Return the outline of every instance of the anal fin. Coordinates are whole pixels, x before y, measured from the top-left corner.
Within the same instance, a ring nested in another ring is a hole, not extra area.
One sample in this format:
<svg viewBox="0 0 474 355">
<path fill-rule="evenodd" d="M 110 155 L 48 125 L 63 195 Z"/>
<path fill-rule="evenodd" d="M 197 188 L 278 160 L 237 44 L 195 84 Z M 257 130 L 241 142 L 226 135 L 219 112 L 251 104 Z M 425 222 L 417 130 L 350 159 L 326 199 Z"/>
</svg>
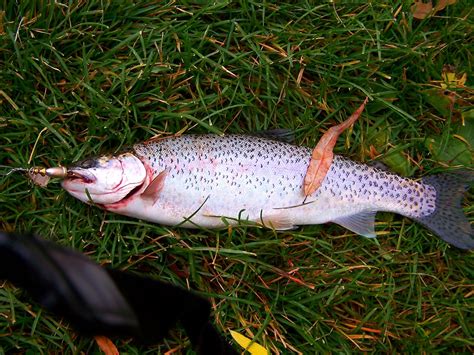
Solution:
<svg viewBox="0 0 474 355">
<path fill-rule="evenodd" d="M 374 228 L 376 211 L 371 210 L 362 212 L 352 215 L 338 218 L 332 221 L 350 230 L 355 233 L 363 236 L 368 238 L 372 238 L 376 237 L 375 229 Z"/>
</svg>

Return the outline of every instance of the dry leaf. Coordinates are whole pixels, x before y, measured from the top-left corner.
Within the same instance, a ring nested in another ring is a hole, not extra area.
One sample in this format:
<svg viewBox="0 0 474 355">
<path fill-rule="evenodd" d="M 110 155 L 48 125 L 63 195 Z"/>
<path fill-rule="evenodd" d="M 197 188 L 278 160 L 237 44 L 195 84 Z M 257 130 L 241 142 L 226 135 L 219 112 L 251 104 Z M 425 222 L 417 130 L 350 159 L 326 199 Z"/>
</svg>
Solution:
<svg viewBox="0 0 474 355">
<path fill-rule="evenodd" d="M 269 353 L 267 349 L 261 345 L 252 341 L 252 340 L 241 334 L 237 332 L 230 330 L 231 335 L 233 338 L 238 344 L 252 355 L 268 355 Z"/>
<path fill-rule="evenodd" d="M 428 3 L 424 3 L 421 1 L 415 1 L 411 7 L 411 12 L 413 13 L 413 17 L 417 19 L 425 19 L 432 12 L 433 8 L 432 2 L 430 0 Z"/>
<path fill-rule="evenodd" d="M 463 87 L 466 82 L 467 78 L 467 73 L 465 73 L 459 76 L 455 73 L 453 72 L 443 72 L 442 75 L 443 82 L 439 84 L 443 89 L 454 88 L 458 88 Z"/>
<path fill-rule="evenodd" d="M 436 3 L 435 9 L 436 11 L 440 11 L 444 9 L 446 6 L 450 5 L 455 4 L 457 0 L 438 0 L 437 5 Z"/>
<path fill-rule="evenodd" d="M 424 19 L 428 17 L 433 16 L 437 12 L 442 10 L 448 6 L 454 4 L 458 0 L 438 0 L 435 6 L 433 8 L 433 4 L 431 0 L 427 2 L 417 1 L 415 0 L 411 8 L 411 12 L 413 13 L 413 17 L 417 19 Z"/>
<path fill-rule="evenodd" d="M 366 98 L 360 107 L 346 120 L 342 123 L 328 129 L 320 139 L 313 151 L 312 155 L 305 177 L 303 187 L 304 195 L 309 196 L 318 189 L 321 185 L 332 163 L 334 155 L 333 150 L 338 138 L 341 133 L 352 125 L 357 120 L 364 109 L 368 99 Z"/>
<path fill-rule="evenodd" d="M 118 355 L 120 354 L 118 350 L 111 340 L 108 338 L 104 336 L 95 336 L 94 338 L 99 347 L 105 355 Z"/>
<path fill-rule="evenodd" d="M 5 33 L 4 27 L 4 23 L 5 11 L 0 11 L 0 35 L 4 35 Z"/>
</svg>

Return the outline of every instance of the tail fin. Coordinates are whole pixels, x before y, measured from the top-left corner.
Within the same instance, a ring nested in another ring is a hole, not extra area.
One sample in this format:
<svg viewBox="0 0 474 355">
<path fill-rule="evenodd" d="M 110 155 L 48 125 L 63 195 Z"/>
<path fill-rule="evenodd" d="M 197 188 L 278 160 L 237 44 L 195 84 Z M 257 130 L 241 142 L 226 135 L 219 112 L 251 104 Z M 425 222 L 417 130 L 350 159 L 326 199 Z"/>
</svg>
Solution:
<svg viewBox="0 0 474 355">
<path fill-rule="evenodd" d="M 423 183 L 433 186 L 436 190 L 437 195 L 436 200 L 436 209 L 431 215 L 416 219 L 420 223 L 432 231 L 442 239 L 447 242 L 461 249 L 474 249 L 474 230 L 464 213 L 461 204 L 464 192 L 469 188 L 470 183 L 474 182 L 474 172 L 470 171 L 459 171 L 454 173 L 448 173 L 430 176 L 423 179 Z"/>
</svg>

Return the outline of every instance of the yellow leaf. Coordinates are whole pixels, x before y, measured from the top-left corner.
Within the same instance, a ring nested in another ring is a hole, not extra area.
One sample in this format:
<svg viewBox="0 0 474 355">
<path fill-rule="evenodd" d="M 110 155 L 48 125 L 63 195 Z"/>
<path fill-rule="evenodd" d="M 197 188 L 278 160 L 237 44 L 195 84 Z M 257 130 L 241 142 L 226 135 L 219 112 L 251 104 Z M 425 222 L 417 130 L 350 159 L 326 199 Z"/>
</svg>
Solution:
<svg viewBox="0 0 474 355">
<path fill-rule="evenodd" d="M 456 81 L 456 74 L 451 72 L 446 72 L 448 73 L 443 73 L 443 79 L 448 82 L 451 83 L 455 83 Z"/>
<path fill-rule="evenodd" d="M 467 79 L 467 73 L 465 73 L 459 77 L 458 77 L 456 73 L 447 71 L 442 73 L 442 77 L 443 81 L 440 85 L 443 89 L 455 87 L 463 87 Z"/>
<path fill-rule="evenodd" d="M 267 355 L 269 354 L 268 350 L 261 345 L 252 341 L 252 340 L 237 332 L 230 330 L 231 335 L 236 342 L 243 348 L 248 351 L 251 355 Z"/>
</svg>

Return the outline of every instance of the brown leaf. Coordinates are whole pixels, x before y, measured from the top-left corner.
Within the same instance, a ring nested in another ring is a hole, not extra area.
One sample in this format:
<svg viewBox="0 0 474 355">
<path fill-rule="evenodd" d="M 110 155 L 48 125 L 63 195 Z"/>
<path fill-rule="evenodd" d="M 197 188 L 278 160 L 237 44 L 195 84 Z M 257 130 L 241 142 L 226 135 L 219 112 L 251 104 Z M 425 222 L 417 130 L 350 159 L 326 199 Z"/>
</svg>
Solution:
<svg viewBox="0 0 474 355">
<path fill-rule="evenodd" d="M 415 1 L 411 7 L 411 12 L 413 13 L 413 17 L 417 19 L 424 19 L 430 15 L 433 9 L 433 6 L 431 1 L 424 3 L 421 1 Z"/>
<path fill-rule="evenodd" d="M 333 149 L 337 141 L 337 139 L 341 133 L 352 125 L 359 117 L 364 109 L 368 99 L 367 96 L 362 104 L 347 120 L 340 124 L 332 127 L 326 131 L 319 141 L 313 151 L 311 159 L 305 176 L 303 188 L 305 196 L 309 196 L 320 187 L 333 161 Z"/>
<path fill-rule="evenodd" d="M 4 23 L 5 11 L 0 11 L 0 35 L 4 35 L 5 33 L 4 27 Z"/>
<path fill-rule="evenodd" d="M 120 354 L 118 350 L 112 341 L 108 338 L 104 336 L 95 336 L 94 338 L 99 347 L 105 355 L 118 355 Z"/>
<path fill-rule="evenodd" d="M 444 9 L 446 6 L 450 5 L 455 4 L 457 0 L 438 0 L 437 5 L 436 3 L 435 9 L 436 11 L 440 11 Z"/>
<path fill-rule="evenodd" d="M 414 18 L 419 19 L 424 19 L 431 16 L 435 15 L 439 11 L 443 10 L 445 8 L 449 5 L 455 4 L 457 0 L 438 0 L 433 8 L 433 4 L 431 0 L 425 3 L 420 0 L 416 0 L 411 7 L 411 9 Z"/>
<path fill-rule="evenodd" d="M 375 147 L 372 145 L 370 145 L 369 152 L 369 156 L 371 160 L 374 160 L 379 154 Z"/>
</svg>

